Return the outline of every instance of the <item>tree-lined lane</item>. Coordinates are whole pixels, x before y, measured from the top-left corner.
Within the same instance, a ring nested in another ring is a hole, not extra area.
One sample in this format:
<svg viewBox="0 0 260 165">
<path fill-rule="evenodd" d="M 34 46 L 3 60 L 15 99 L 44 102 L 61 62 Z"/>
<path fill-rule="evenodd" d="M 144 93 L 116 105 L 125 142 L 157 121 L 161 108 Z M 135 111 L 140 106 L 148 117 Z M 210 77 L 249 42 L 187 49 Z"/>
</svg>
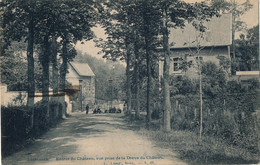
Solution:
<svg viewBox="0 0 260 165">
<path fill-rule="evenodd" d="M 32 145 L 27 148 L 4 159 L 2 163 L 5 165 L 14 164 L 83 164 L 95 164 L 93 165 L 118 164 L 122 165 L 129 164 L 162 164 L 160 165 L 186 164 L 176 158 L 176 154 L 166 149 L 155 147 L 146 137 L 139 135 L 128 127 L 122 120 L 122 114 L 107 114 L 95 115 L 91 114 L 87 115 L 83 113 L 74 113 L 73 116 L 67 119 L 56 127 L 52 129 L 40 138 L 35 141 Z"/>
</svg>

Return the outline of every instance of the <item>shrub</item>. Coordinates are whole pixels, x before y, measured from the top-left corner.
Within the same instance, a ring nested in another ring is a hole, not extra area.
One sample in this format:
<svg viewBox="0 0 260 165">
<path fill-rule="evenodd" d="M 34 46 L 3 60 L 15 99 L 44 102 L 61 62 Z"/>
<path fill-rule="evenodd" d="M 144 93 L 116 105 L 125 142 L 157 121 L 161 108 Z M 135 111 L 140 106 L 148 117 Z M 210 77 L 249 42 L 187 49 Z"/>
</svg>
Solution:
<svg viewBox="0 0 260 165">
<path fill-rule="evenodd" d="M 31 130 L 30 125 L 30 120 L 31 112 L 29 109 L 28 112 L 26 106 L 16 106 L 14 107 L 1 107 L 1 118 L 2 138 L 2 156 L 5 156 L 9 154 L 14 150 L 15 150 L 16 146 L 17 143 L 21 143 L 25 140 L 30 137 Z"/>
<path fill-rule="evenodd" d="M 49 102 L 49 109 L 50 117 L 49 121 L 50 119 L 50 124 L 53 125 L 55 125 L 56 124 L 58 120 L 62 118 L 62 104 L 60 102 L 52 100 L 52 101 Z"/>
<path fill-rule="evenodd" d="M 159 119 L 160 117 L 160 113 L 161 113 L 159 109 L 155 109 L 152 113 L 151 115 L 152 119 Z"/>
<path fill-rule="evenodd" d="M 1 107 L 1 115 L 2 137 L 2 155 L 5 156 L 11 153 L 16 150 L 17 150 L 17 146 L 22 145 L 28 138 L 32 138 L 36 137 L 40 135 L 46 131 L 51 125 L 56 124 L 60 117 L 62 110 L 62 106 L 60 102 L 51 101 L 49 105 L 50 119 L 46 119 L 47 104 L 43 102 L 37 102 L 33 107 L 29 108 L 25 106 L 23 106 Z M 34 125 L 31 129 L 31 124 L 32 110 L 34 111 Z"/>
<path fill-rule="evenodd" d="M 16 139 L 24 139 L 28 136 L 30 125 L 30 121 L 31 111 L 27 111 L 27 110 L 26 106 L 17 106 L 13 107 L 1 107 L 1 118 L 2 132 L 2 136 L 5 136 L 15 140 Z"/>
<path fill-rule="evenodd" d="M 49 124 L 47 118 L 46 119 L 47 109 L 48 108 L 47 105 L 49 105 L 44 102 L 38 102 L 33 106 L 34 112 L 34 132 L 36 135 L 37 136 L 43 133 L 43 131 L 45 131 L 49 126 Z"/>
<path fill-rule="evenodd" d="M 252 117 L 252 113 L 254 113 L 257 107 L 259 96 L 256 91 L 259 86 L 259 82 L 255 80 L 249 80 L 248 83 L 242 83 L 238 81 L 226 81 L 226 73 L 220 68 L 211 63 L 205 63 L 202 69 L 202 80 L 203 102 L 203 134 L 206 135 L 215 136 L 235 145 L 239 145 L 254 151 L 256 147 L 257 137 L 255 133 L 255 125 L 256 119 Z M 184 78 L 176 78 L 174 84 L 179 90 L 174 93 L 175 94 L 172 98 L 172 110 L 171 125 L 174 130 L 191 130 L 198 133 L 199 128 L 200 106 L 199 93 L 195 87 L 199 85 L 197 80 L 190 80 L 184 77 Z M 179 88 L 185 89 L 188 84 L 194 84 L 190 85 L 193 90 L 187 90 L 183 91 Z"/>
</svg>

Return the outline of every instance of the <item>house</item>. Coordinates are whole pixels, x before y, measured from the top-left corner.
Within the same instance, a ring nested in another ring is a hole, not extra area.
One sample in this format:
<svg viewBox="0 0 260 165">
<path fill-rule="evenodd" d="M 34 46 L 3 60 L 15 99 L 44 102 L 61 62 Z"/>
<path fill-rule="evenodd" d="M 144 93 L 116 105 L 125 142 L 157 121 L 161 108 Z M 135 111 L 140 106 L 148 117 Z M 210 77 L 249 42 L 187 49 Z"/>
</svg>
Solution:
<svg viewBox="0 0 260 165">
<path fill-rule="evenodd" d="M 188 70 L 184 70 L 183 67 L 184 61 L 190 64 L 198 64 L 198 61 L 208 62 L 212 62 L 220 65 L 226 61 L 229 61 L 231 57 L 230 47 L 232 43 L 232 20 L 230 14 L 224 14 L 220 17 L 213 17 L 210 21 L 203 24 L 206 28 L 205 32 L 201 33 L 193 27 L 191 23 L 190 24 L 186 23 L 186 26 L 182 29 L 183 28 L 173 29 L 175 28 L 170 29 L 169 39 L 169 43 L 173 43 L 170 49 L 170 75 L 187 75 L 193 77 L 197 75 L 195 67 L 188 67 Z M 159 76 L 161 77 L 163 74 L 163 60 L 159 62 Z M 230 65 L 227 70 L 230 74 Z M 198 47 L 201 50 L 197 53 Z"/>
<path fill-rule="evenodd" d="M 81 63 L 72 62 L 68 63 L 68 72 L 66 76 L 66 79 L 71 85 L 70 89 L 74 89 L 75 92 L 76 90 L 76 95 L 71 95 L 70 99 L 72 103 L 72 111 L 79 110 L 84 110 L 87 103 L 88 104 L 94 104 L 95 102 L 95 75 L 87 63 Z"/>
</svg>

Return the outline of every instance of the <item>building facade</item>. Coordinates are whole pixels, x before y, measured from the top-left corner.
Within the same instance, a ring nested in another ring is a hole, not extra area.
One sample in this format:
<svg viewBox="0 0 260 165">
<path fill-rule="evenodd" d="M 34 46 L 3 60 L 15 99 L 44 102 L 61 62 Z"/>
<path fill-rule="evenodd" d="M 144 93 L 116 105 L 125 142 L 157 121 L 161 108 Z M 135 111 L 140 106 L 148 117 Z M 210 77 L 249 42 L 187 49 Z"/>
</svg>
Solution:
<svg viewBox="0 0 260 165">
<path fill-rule="evenodd" d="M 91 105 L 95 103 L 95 75 L 87 63 L 80 63 L 70 62 L 68 65 L 68 72 L 66 76 L 67 81 L 72 85 L 72 90 L 73 88 L 75 92 L 76 91 L 70 98 L 72 105 L 72 111 L 79 110 L 84 110 L 87 104 L 91 104 Z"/>
<path fill-rule="evenodd" d="M 196 77 L 196 74 L 198 66 L 201 62 L 212 62 L 218 65 L 224 66 L 229 74 L 232 67 L 223 65 L 231 61 L 231 54 L 230 47 L 232 43 L 232 29 L 231 14 L 224 14 L 220 17 L 216 17 L 212 18 L 209 22 L 204 22 L 204 25 L 206 28 L 205 32 L 202 33 L 195 29 L 192 25 L 187 23 L 183 29 L 170 29 L 169 39 L 169 43 L 171 43 L 170 52 L 170 75 L 187 75 L 190 77 Z M 163 60 L 159 62 L 159 76 L 161 77 L 163 74 Z"/>
</svg>

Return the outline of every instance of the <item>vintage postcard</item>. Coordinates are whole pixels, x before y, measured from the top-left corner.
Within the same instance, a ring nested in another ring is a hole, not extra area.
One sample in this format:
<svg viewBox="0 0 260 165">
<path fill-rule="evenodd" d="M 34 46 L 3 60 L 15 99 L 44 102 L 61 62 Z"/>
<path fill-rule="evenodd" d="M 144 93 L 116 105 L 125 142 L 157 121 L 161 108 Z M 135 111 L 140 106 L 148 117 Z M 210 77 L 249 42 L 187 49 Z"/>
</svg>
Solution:
<svg viewBox="0 0 260 165">
<path fill-rule="evenodd" d="M 1 85 L 1 164 L 6 165 L 117 165 L 182 165 L 217 164 L 260 164 L 260 127 L 259 18 L 259 0 L 54 0 L 1 0 L 0 5 L 1 39 L 1 55 L 0 59 Z"/>
</svg>

